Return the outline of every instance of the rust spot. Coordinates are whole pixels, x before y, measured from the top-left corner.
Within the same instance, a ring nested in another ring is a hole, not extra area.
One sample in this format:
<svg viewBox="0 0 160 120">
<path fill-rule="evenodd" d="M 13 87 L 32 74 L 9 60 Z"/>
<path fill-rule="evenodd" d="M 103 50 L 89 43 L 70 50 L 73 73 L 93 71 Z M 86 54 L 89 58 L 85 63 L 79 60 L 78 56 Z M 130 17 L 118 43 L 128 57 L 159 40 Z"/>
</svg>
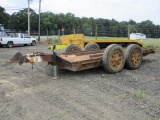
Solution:
<svg viewBox="0 0 160 120">
<path fill-rule="evenodd" d="M 35 62 L 33 58 L 31 56 L 29 60 L 32 64 L 33 63 Z"/>
</svg>

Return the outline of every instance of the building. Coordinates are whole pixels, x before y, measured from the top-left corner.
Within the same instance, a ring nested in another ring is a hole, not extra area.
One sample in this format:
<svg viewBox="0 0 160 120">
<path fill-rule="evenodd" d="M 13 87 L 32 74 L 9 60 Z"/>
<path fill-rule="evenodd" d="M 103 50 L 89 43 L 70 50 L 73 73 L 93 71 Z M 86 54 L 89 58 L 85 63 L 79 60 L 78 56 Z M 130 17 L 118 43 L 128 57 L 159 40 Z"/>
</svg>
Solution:
<svg viewBox="0 0 160 120">
<path fill-rule="evenodd" d="M 131 41 L 132 40 L 141 39 L 146 39 L 146 35 L 141 33 L 131 33 L 130 36 Z"/>
</svg>

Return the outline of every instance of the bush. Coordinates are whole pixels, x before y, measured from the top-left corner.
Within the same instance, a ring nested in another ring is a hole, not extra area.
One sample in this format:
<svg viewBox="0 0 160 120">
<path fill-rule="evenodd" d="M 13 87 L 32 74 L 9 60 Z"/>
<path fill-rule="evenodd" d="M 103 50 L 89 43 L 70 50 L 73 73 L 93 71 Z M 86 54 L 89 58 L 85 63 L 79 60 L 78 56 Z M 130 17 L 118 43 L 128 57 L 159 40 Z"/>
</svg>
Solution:
<svg viewBox="0 0 160 120">
<path fill-rule="evenodd" d="M 40 43 L 45 44 L 61 44 L 61 40 L 58 38 L 49 38 L 45 40 L 41 40 Z"/>
</svg>

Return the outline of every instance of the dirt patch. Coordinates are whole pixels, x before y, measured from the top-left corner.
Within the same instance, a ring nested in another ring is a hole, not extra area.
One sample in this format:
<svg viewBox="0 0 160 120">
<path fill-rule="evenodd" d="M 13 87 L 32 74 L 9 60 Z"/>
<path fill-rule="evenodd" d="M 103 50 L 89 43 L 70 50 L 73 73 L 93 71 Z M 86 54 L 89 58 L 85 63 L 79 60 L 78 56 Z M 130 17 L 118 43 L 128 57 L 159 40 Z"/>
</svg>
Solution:
<svg viewBox="0 0 160 120">
<path fill-rule="evenodd" d="M 61 77 L 57 80 L 53 80 L 53 67 L 47 67 L 47 63 L 38 63 L 34 65 L 34 70 L 30 64 L 24 64 L 20 66 L 13 64 L 12 65 L 6 64 L 16 52 L 22 52 L 22 54 L 32 53 L 37 51 L 44 52 L 52 52 L 48 50 L 48 45 L 43 45 L 41 44 L 34 46 L 17 47 L 11 48 L 0 48 L 0 120 L 60 120 L 58 119 L 65 120 L 134 120 L 160 120 L 160 79 L 159 75 L 160 67 L 160 52 L 157 52 L 148 56 L 143 59 L 143 62 L 140 68 L 136 70 L 130 70 L 124 69 L 120 72 L 115 74 L 107 74 L 103 68 L 103 67 L 77 72 L 73 72 L 65 70 L 58 69 L 58 76 Z"/>
</svg>

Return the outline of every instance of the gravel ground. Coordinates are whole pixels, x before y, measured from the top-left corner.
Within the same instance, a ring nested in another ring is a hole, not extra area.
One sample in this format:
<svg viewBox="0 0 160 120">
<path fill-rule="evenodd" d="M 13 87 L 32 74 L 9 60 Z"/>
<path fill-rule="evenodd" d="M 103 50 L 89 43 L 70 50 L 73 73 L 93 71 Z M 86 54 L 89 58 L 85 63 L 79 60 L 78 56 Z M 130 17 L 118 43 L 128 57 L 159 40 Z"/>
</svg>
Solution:
<svg viewBox="0 0 160 120">
<path fill-rule="evenodd" d="M 53 70 L 52 66 L 47 68 L 47 63 L 39 63 L 35 64 L 33 70 L 30 64 L 24 64 L 20 66 L 13 64 L 6 64 L 16 52 L 22 52 L 22 54 L 31 53 L 38 51 L 47 52 L 52 52 L 47 49 L 49 45 L 38 45 L 36 46 L 31 46 L 8 48 L 0 48 L 0 120 L 160 120 L 160 79 L 159 75 L 160 67 L 160 52 L 156 52 L 155 54 L 151 54 L 144 58 L 142 65 L 139 69 L 135 70 L 130 70 L 124 69 L 120 72 L 115 74 L 108 74 L 104 71 L 103 67 L 77 72 L 73 72 L 65 70 L 58 69 L 58 75 L 60 78 L 56 80 L 53 80 Z"/>
</svg>

